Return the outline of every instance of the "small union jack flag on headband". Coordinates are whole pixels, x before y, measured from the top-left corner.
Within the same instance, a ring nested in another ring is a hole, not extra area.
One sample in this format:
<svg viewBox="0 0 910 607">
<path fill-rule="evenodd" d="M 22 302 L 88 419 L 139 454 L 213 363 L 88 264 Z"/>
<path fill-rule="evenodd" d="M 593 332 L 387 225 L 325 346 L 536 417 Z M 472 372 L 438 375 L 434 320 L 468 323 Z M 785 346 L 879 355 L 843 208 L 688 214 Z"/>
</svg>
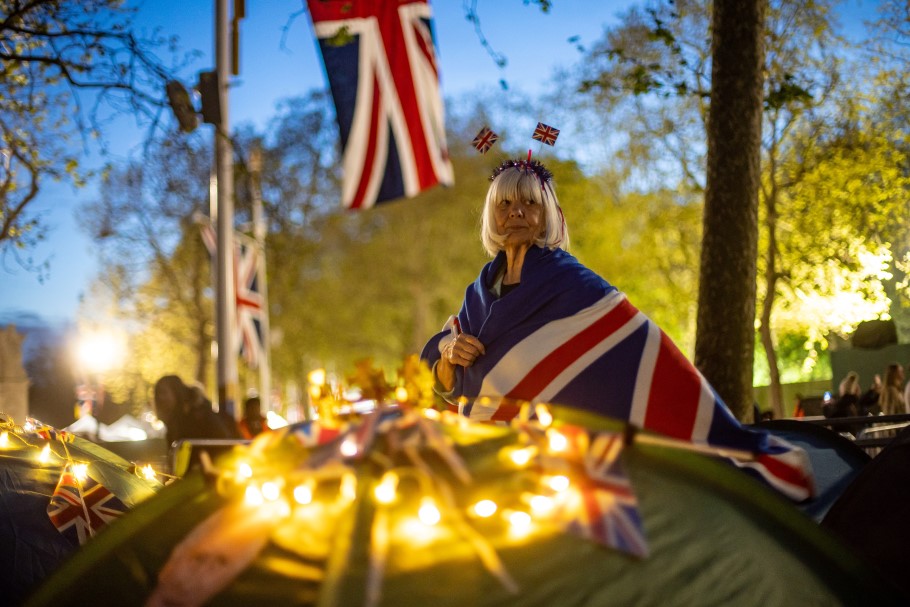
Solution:
<svg viewBox="0 0 910 607">
<path fill-rule="evenodd" d="M 554 146 L 560 132 L 559 129 L 556 129 L 548 125 L 538 122 L 533 134 L 532 138 L 541 142 L 547 145 Z"/>
<path fill-rule="evenodd" d="M 482 154 L 486 153 L 498 139 L 498 135 L 487 127 L 485 125 L 479 132 L 472 142 L 472 145 Z"/>
</svg>

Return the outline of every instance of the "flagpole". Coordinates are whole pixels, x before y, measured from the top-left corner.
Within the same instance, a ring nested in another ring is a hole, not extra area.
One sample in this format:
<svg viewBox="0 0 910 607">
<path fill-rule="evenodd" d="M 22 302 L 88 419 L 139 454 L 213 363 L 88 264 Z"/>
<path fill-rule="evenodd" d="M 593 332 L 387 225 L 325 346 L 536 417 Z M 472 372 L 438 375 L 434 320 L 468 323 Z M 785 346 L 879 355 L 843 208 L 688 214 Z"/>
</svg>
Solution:
<svg viewBox="0 0 910 607">
<path fill-rule="evenodd" d="M 215 127 L 215 140 L 214 145 L 217 224 L 217 259 L 216 320 L 218 404 L 219 410 L 234 416 L 233 400 L 237 376 L 234 343 L 235 286 L 233 280 L 233 226 L 234 220 L 233 197 L 233 172 L 232 153 L 229 138 L 229 70 L 231 63 L 231 47 L 228 28 L 229 16 L 228 0 L 215 0 L 215 49 L 220 115 Z"/>
</svg>

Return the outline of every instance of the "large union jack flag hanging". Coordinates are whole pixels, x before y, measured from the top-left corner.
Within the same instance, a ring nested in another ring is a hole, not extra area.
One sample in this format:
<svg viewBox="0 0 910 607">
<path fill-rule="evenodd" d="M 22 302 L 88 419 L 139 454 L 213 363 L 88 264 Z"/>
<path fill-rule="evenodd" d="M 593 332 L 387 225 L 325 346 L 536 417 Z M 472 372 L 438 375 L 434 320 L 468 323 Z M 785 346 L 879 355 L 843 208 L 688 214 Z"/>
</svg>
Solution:
<svg viewBox="0 0 910 607">
<path fill-rule="evenodd" d="M 126 505 L 105 487 L 89 477 L 82 481 L 78 480 L 72 470 L 72 465 L 66 465 L 63 471 L 47 508 L 48 515 L 54 525 L 61 533 L 75 544 L 82 545 L 105 525 L 128 511 Z"/>
<path fill-rule="evenodd" d="M 335 105 L 343 152 L 342 202 L 347 209 L 368 208 L 377 203 L 403 197 L 410 197 L 437 184 L 453 184 L 453 174 L 445 141 L 444 110 L 439 92 L 438 69 L 428 2 L 424 0 L 306 0 L 319 43 Z"/>
</svg>

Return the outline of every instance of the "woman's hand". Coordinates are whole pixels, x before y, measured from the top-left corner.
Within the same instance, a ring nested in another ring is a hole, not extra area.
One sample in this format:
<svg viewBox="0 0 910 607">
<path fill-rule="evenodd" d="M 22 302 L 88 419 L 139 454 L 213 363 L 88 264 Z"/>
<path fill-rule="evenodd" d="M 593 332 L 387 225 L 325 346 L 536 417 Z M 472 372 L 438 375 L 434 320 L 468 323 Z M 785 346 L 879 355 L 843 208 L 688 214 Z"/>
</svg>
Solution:
<svg viewBox="0 0 910 607">
<path fill-rule="evenodd" d="M 462 333 L 446 343 L 441 349 L 441 358 L 436 367 L 437 378 L 446 390 L 451 390 L 454 386 L 455 375 L 454 371 L 456 366 L 470 367 L 478 357 L 485 353 L 485 349 L 482 343 L 474 336 Z"/>
</svg>

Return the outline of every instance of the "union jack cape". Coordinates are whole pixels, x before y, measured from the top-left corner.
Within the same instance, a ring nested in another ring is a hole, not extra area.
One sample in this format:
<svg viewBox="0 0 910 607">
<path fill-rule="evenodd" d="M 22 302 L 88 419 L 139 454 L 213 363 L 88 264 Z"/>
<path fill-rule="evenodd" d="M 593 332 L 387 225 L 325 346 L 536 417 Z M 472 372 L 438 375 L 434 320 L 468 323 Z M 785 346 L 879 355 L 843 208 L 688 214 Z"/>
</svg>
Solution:
<svg viewBox="0 0 910 607">
<path fill-rule="evenodd" d="M 439 183 L 449 185 L 453 183 L 453 173 L 445 141 L 444 111 L 439 91 L 438 70 L 429 4 L 426 0 L 306 0 L 320 47 L 336 110 L 343 152 L 342 203 L 349 209 L 368 208 L 377 203 L 402 197 L 410 197 Z"/>
<path fill-rule="evenodd" d="M 456 367 L 455 389 L 444 395 L 452 404 L 462 400 L 461 413 L 478 420 L 509 421 L 519 412 L 517 401 L 546 402 L 582 409 L 626 421 L 637 427 L 698 444 L 753 453 L 753 460 L 732 462 L 762 479 L 793 500 L 803 500 L 813 495 L 813 477 L 806 452 L 765 432 L 743 427 L 700 373 L 657 326 L 631 304 L 622 293 L 564 251 L 532 246 L 526 255 L 519 286 L 501 300 L 490 290 L 506 260 L 503 252 L 483 268 L 477 280 L 468 287 L 457 319 L 463 332 L 477 337 L 486 349 L 470 368 Z M 420 356 L 433 366 L 439 359 L 441 347 L 451 334 L 448 327 L 430 339 Z"/>
</svg>

